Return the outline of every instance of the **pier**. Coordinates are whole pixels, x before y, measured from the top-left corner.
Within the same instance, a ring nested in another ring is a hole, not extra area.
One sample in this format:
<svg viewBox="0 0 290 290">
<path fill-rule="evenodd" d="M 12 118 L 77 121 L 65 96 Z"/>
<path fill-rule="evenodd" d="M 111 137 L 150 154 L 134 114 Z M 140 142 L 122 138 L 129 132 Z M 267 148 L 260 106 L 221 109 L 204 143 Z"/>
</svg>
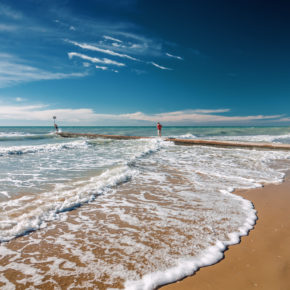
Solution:
<svg viewBox="0 0 290 290">
<path fill-rule="evenodd" d="M 223 147 L 248 148 L 249 149 L 259 149 L 282 150 L 290 150 L 290 144 L 266 143 L 251 142 L 227 141 L 210 140 L 196 139 L 187 139 L 169 138 L 165 138 L 164 141 L 168 141 L 173 142 L 177 145 L 185 145 L 189 146 L 194 145 L 206 146 Z M 97 138 L 113 139 L 118 140 L 126 140 L 147 139 L 151 139 L 154 137 L 136 136 L 132 136 L 110 135 L 99 134 L 83 133 L 59 132 L 57 134 L 62 137 L 67 138 L 73 138 L 82 137 L 94 139 Z"/>
</svg>

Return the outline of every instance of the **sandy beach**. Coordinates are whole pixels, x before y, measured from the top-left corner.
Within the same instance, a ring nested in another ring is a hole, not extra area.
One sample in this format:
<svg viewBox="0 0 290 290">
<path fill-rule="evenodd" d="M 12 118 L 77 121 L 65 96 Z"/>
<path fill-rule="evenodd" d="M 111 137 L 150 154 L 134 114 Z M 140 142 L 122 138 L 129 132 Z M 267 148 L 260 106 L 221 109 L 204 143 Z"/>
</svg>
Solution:
<svg viewBox="0 0 290 290">
<path fill-rule="evenodd" d="M 290 199 L 290 174 L 288 173 L 284 183 L 276 185 L 272 184 L 257 189 L 237 191 L 236 193 L 253 202 L 258 214 L 258 220 L 253 230 L 246 236 L 242 237 L 240 244 L 230 246 L 226 252 L 223 260 L 214 265 L 202 268 L 193 275 L 175 283 L 161 287 L 162 289 L 187 290 L 191 289 L 208 290 L 230 290 L 234 289 L 241 290 L 249 289 L 278 290 L 285 290 L 290 289 L 290 223 L 288 210 Z M 32 256 L 39 260 L 38 267 L 44 274 L 50 264 L 57 257 L 61 273 L 56 273 L 52 276 L 43 274 L 40 278 L 41 282 L 40 289 L 53 289 L 59 287 L 66 289 L 72 286 L 85 287 L 88 281 L 99 289 L 108 289 L 103 285 L 99 285 L 86 271 L 80 275 L 74 277 L 65 275 L 62 271 L 73 265 L 83 266 L 79 259 L 71 250 L 67 251 L 63 245 L 69 241 L 72 225 L 76 225 L 76 221 L 78 217 L 78 210 L 69 212 L 68 220 L 70 224 L 69 228 L 60 221 L 56 223 L 56 226 L 27 235 L 14 240 L 6 245 L 12 255 L 1 261 L 2 266 L 12 258 L 20 265 L 24 262 L 23 266 L 29 268 L 29 261 Z M 99 242 L 96 236 L 89 237 L 90 243 L 84 243 L 85 237 L 83 231 L 79 231 L 76 238 L 77 244 L 82 247 L 88 245 L 88 250 L 98 257 L 102 255 L 98 248 L 91 245 L 97 245 Z M 22 272 L 10 269 L 5 271 L 6 278 L 20 289 L 33 286 L 33 283 L 19 284 L 17 280 L 31 274 L 23 276 Z M 96 220 L 104 220 L 104 216 L 96 215 L 97 206 L 92 212 Z M 118 289 L 123 289 L 121 282 L 114 285 Z M 62 241 L 58 244 L 53 244 L 58 240 Z M 18 253 L 14 258 L 14 250 Z M 123 195 L 127 191 L 121 191 Z M 31 242 L 35 240 L 39 243 Z M 77 249 L 76 244 L 73 249 Z M 89 214 L 89 205 L 87 209 Z"/>
<path fill-rule="evenodd" d="M 162 287 L 165 290 L 185 290 L 194 289 L 203 290 L 207 289 L 222 290 L 230 290 L 234 289 L 239 290 L 251 289 L 276 290 L 285 290 L 290 289 L 290 222 L 289 215 L 290 193 L 290 174 L 288 173 L 283 184 L 276 185 L 272 184 L 258 189 L 234 192 L 245 198 L 252 201 L 257 211 L 258 219 L 254 229 L 250 232 L 248 236 L 242 237 L 240 244 L 230 246 L 225 253 L 225 258 L 217 264 L 202 268 L 192 276 L 178 282 Z"/>
<path fill-rule="evenodd" d="M 290 174 L 283 183 L 284 173 L 289 167 L 290 155 L 287 151 L 230 149 L 202 146 L 178 146 L 158 139 L 130 140 L 92 140 L 51 138 L 50 134 L 46 134 L 45 144 L 39 144 L 34 133 L 32 140 L 27 136 L 27 146 L 3 147 L 2 167 L 7 169 L 2 175 L 9 193 L 1 203 L 1 233 L 3 241 L 0 245 L 0 289 L 152 289 L 166 283 L 174 282 L 170 287 L 181 289 L 259 289 L 289 289 L 287 264 L 289 255 L 288 214 Z M 254 229 L 238 245 L 232 246 L 225 253 L 226 258 L 222 260 L 224 245 L 239 243 L 239 236 L 246 235 L 256 222 L 254 203 L 259 219 Z M 200 266 L 209 265 L 219 260 L 215 265 L 203 268 L 190 278 L 175 282 L 186 275 L 190 275 Z M 251 191 L 262 184 L 271 184 Z M 241 189 L 231 195 L 233 188 Z M 253 140 L 267 138 L 254 136 Z M 55 182 L 61 176 L 67 179 Z M 31 168 L 35 170 L 29 175 Z"/>
<path fill-rule="evenodd" d="M 41 0 L 0 0 L 0 290 L 215 290 L 290 290 L 290 129 L 289 62 L 290 1 L 220 1 L 86 0 Z"/>
</svg>

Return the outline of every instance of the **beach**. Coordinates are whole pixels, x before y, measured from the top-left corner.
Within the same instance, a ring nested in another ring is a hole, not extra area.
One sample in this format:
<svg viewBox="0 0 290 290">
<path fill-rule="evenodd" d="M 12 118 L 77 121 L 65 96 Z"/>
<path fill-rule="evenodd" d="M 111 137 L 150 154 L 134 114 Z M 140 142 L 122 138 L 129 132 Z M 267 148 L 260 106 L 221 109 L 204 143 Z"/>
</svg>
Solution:
<svg viewBox="0 0 290 290">
<path fill-rule="evenodd" d="M 254 229 L 249 232 L 249 235 L 241 238 L 241 243 L 230 247 L 225 253 L 224 259 L 218 263 L 214 265 L 202 268 L 192 276 L 173 284 L 162 287 L 165 290 L 190 290 L 194 289 L 205 290 L 228 290 L 232 289 L 241 290 L 247 289 L 282 290 L 290 289 L 290 222 L 289 215 L 290 193 L 290 174 L 288 172 L 284 183 L 277 185 L 273 184 L 267 185 L 262 188 L 247 190 L 239 190 L 234 193 L 252 201 L 257 211 L 258 219 Z"/>
<path fill-rule="evenodd" d="M 261 240 L 271 241 L 268 249 L 254 241 L 246 249 L 255 249 L 263 258 L 252 258 L 261 261 L 264 267 L 266 256 L 282 244 L 280 234 L 274 242 L 264 233 L 259 233 L 259 226 L 264 220 L 267 226 L 273 225 L 263 216 L 263 210 L 260 206 L 261 201 L 273 207 L 265 212 L 274 214 L 273 220 L 287 220 L 275 214 L 280 205 L 274 203 L 281 200 L 283 207 L 287 205 L 286 194 L 280 197 L 276 190 L 289 184 L 287 175 L 286 182 L 282 183 L 289 168 L 290 152 L 286 150 L 264 150 L 241 148 L 224 148 L 204 146 L 181 146 L 153 136 L 153 128 L 125 127 L 103 128 L 98 127 L 66 128 L 67 131 L 112 134 L 126 136 L 148 136 L 152 138 L 128 140 L 77 138 L 62 138 L 46 127 L 16 128 L 2 128 L 0 154 L 2 188 L 0 192 L 0 287 L 7 289 L 27 289 L 31 288 L 48 289 L 110 289 L 151 290 L 184 278 L 197 271 L 196 275 L 167 287 L 186 287 L 178 285 L 189 282 L 189 289 L 194 289 L 190 281 L 230 260 L 231 253 L 243 246 L 255 235 Z M 195 140 L 202 137 L 210 140 L 248 142 L 273 142 L 277 144 L 290 144 L 288 128 L 202 128 L 174 127 L 169 129 L 166 138 L 177 137 L 186 140 Z M 244 254 L 237 254 L 228 270 L 222 270 L 229 281 L 238 273 L 242 280 L 244 270 L 237 268 L 237 261 L 248 267 L 251 275 L 255 272 Z M 270 232 L 282 231 L 281 225 L 273 226 Z M 264 275 L 258 280 L 247 280 L 260 285 Z M 217 289 L 218 282 L 213 282 L 213 289 Z M 210 274 L 206 281 L 213 281 Z"/>
<path fill-rule="evenodd" d="M 290 247 L 290 223 L 289 219 L 290 185 L 290 174 L 288 173 L 283 184 L 270 184 L 258 189 L 244 190 L 239 190 L 235 193 L 253 202 L 257 211 L 258 219 L 254 229 L 250 231 L 248 236 L 242 237 L 240 244 L 231 246 L 225 252 L 225 258 L 216 264 L 199 269 L 194 275 L 176 283 L 161 287 L 161 289 L 175 290 L 210 289 L 220 290 L 234 289 L 241 290 L 248 289 L 283 290 L 290 289 Z M 57 264 L 60 270 L 65 270 L 77 265 L 84 267 L 79 259 L 74 255 L 64 252 L 60 244 L 52 245 L 51 241 L 56 237 L 70 240 L 69 233 L 72 231 L 60 222 L 56 226 L 44 232 L 38 231 L 28 236 L 21 237 L 10 242 L 8 247 L 11 253 L 21 251 L 23 260 L 29 261 L 31 256 L 49 259 L 49 257 L 57 256 L 59 261 Z M 41 277 L 42 283 L 39 289 L 53 289 L 57 285 L 63 289 L 67 289 L 72 285 L 84 285 L 92 278 L 84 273 L 75 277 L 62 275 L 54 273 L 53 277 Z M 5 272 L 6 278 L 20 289 L 25 289 L 34 285 L 29 283 L 23 285 L 16 283 L 20 276 L 22 280 L 26 275 L 19 276 L 19 272 L 11 269 Z M 77 215 L 77 211 L 71 211 L 66 222 L 73 224 Z M 53 258 L 47 263 L 39 263 L 38 269 L 49 269 L 49 264 L 53 264 Z M 81 231 L 78 237 L 80 243 L 86 238 Z M 104 285 L 95 284 L 98 289 L 107 289 Z M 105 216 L 97 215 L 94 219 L 103 220 Z M 116 283 L 115 287 L 122 288 L 122 283 Z M 30 242 L 38 239 L 39 245 Z M 102 255 L 97 249 L 93 254 Z M 34 273 L 26 273 L 27 277 Z M 1 260 L 3 266 L 6 262 Z M 99 242 L 96 238 L 94 242 Z"/>
<path fill-rule="evenodd" d="M 290 1 L 232 1 L 72 0 L 59 1 L 55 0 L 0 0 L 0 290 L 167 290 L 290 290 L 290 137 L 289 59 Z"/>
</svg>

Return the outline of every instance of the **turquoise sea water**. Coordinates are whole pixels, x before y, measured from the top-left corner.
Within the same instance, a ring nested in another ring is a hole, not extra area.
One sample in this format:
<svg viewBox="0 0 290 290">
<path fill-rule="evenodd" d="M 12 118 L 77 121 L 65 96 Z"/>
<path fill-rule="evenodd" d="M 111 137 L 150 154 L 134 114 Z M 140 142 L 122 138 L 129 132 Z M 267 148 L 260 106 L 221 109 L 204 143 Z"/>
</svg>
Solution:
<svg viewBox="0 0 290 290">
<path fill-rule="evenodd" d="M 67 270 L 61 269 L 63 276 L 86 274 L 93 275 L 93 279 L 87 282 L 86 287 L 95 287 L 95 283 L 114 286 L 117 281 L 121 281 L 126 289 L 152 289 L 158 285 L 173 281 L 195 271 L 198 267 L 216 262 L 227 245 L 238 242 L 240 236 L 246 234 L 255 223 L 256 215 L 251 203 L 231 193 L 237 188 L 245 189 L 258 187 L 266 183 L 280 183 L 289 167 L 290 151 L 255 150 L 198 146 L 178 146 L 157 137 L 149 140 L 124 140 L 65 138 L 56 135 L 53 127 L 0 127 L 0 273 L 12 267 L 20 271 L 22 263 L 20 254 L 18 262 L 1 264 L 1 260 L 11 256 L 11 250 L 7 250 L 10 241 L 35 231 L 42 233 L 61 223 L 69 228 L 65 241 L 60 237 L 51 240 L 53 244 L 58 244 L 90 266 L 86 268 L 71 267 Z M 290 127 L 169 127 L 163 126 L 163 136 L 191 139 L 197 138 L 208 139 L 282 143 L 290 144 Z M 62 131 L 73 132 L 136 136 L 157 136 L 156 127 L 60 127 Z M 29 281 L 40 288 L 43 274 L 38 267 L 38 262 L 31 259 L 29 267 L 38 274 L 37 278 L 27 277 L 23 283 Z M 85 250 L 76 243 L 76 236 L 83 231 L 83 245 L 90 245 Z M 0 281 L 8 287 L 16 287 L 6 279 L 4 274 L 0 274 Z M 94 256 L 92 247 L 103 253 L 112 254 Z M 51 274 L 52 279 L 57 267 L 53 266 L 45 274 Z M 96 215 L 105 216 L 101 224 L 96 223 Z M 76 216 L 73 224 L 66 219 L 72 215 Z M 99 242 L 90 243 L 91 234 Z M 48 257 L 57 260 L 60 256 Z"/>
</svg>

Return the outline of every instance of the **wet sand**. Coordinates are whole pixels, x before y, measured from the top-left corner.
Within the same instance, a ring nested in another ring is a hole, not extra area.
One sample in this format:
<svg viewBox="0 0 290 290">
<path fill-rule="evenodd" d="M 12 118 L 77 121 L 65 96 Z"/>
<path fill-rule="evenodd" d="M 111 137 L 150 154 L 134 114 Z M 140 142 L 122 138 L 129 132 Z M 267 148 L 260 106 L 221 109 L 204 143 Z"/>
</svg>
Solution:
<svg viewBox="0 0 290 290">
<path fill-rule="evenodd" d="M 252 201 L 257 211 L 258 219 L 254 229 L 250 232 L 248 236 L 242 237 L 240 244 L 231 246 L 225 253 L 225 258 L 217 264 L 202 268 L 192 276 L 178 282 L 162 287 L 162 290 L 191 290 L 195 289 L 202 290 L 243 290 L 247 289 L 280 290 L 285 290 L 290 289 L 290 203 L 290 173 L 288 172 L 284 183 L 277 185 L 266 185 L 266 187 L 250 190 L 234 192 L 247 199 Z"/>
<path fill-rule="evenodd" d="M 150 184 L 146 183 L 141 186 L 137 177 L 129 183 L 121 184 L 115 192 L 108 193 L 102 197 L 102 202 L 94 202 L 84 205 L 80 208 L 62 214 L 60 220 L 50 223 L 44 228 L 13 240 L 0 247 L 0 253 L 4 254 L 0 260 L 0 268 L 5 267 L 4 274 L 5 280 L 0 281 L 0 288 L 7 289 L 7 285 L 21 289 L 88 289 L 106 289 L 110 288 L 123 289 L 123 281 L 119 279 L 111 279 L 121 258 L 123 262 L 128 262 L 127 270 L 133 269 L 137 266 L 137 273 L 145 267 L 145 272 L 149 272 L 150 265 L 141 251 L 138 260 L 131 264 L 131 255 L 135 255 L 138 247 L 128 254 L 126 247 L 119 249 L 112 245 L 108 251 L 104 244 L 112 244 L 105 226 L 110 221 L 119 228 L 110 227 L 109 231 L 115 234 L 116 246 L 124 242 L 124 229 L 131 227 L 131 239 L 139 240 L 132 226 L 120 218 L 117 212 L 125 195 L 130 204 L 135 202 L 136 207 L 122 206 L 124 213 L 130 213 L 143 219 L 150 218 L 140 202 L 136 203 L 136 197 L 146 191 L 146 198 L 150 200 L 150 204 L 166 202 L 161 197 L 166 194 L 155 189 L 160 186 L 154 182 Z M 232 246 L 225 253 L 226 258 L 215 265 L 203 268 L 193 276 L 176 283 L 164 287 L 161 289 L 188 289 L 239 290 L 254 289 L 285 290 L 290 289 L 290 223 L 288 211 L 290 203 L 290 175 L 288 174 L 285 183 L 278 185 L 268 185 L 261 189 L 237 191 L 236 193 L 253 202 L 258 212 L 259 219 L 255 227 L 247 237 L 243 237 L 241 244 Z M 169 226 L 158 231 L 154 237 L 146 242 L 149 249 L 158 250 L 166 245 L 173 252 L 171 237 L 175 234 Z M 188 182 L 180 172 L 172 171 L 168 182 L 173 185 L 180 185 Z M 113 198 L 112 206 L 112 213 L 100 210 Z M 111 266 L 106 273 L 100 272 L 95 269 Z M 149 251 L 148 258 L 153 259 Z M 163 170 L 169 172 L 168 168 Z"/>
</svg>

